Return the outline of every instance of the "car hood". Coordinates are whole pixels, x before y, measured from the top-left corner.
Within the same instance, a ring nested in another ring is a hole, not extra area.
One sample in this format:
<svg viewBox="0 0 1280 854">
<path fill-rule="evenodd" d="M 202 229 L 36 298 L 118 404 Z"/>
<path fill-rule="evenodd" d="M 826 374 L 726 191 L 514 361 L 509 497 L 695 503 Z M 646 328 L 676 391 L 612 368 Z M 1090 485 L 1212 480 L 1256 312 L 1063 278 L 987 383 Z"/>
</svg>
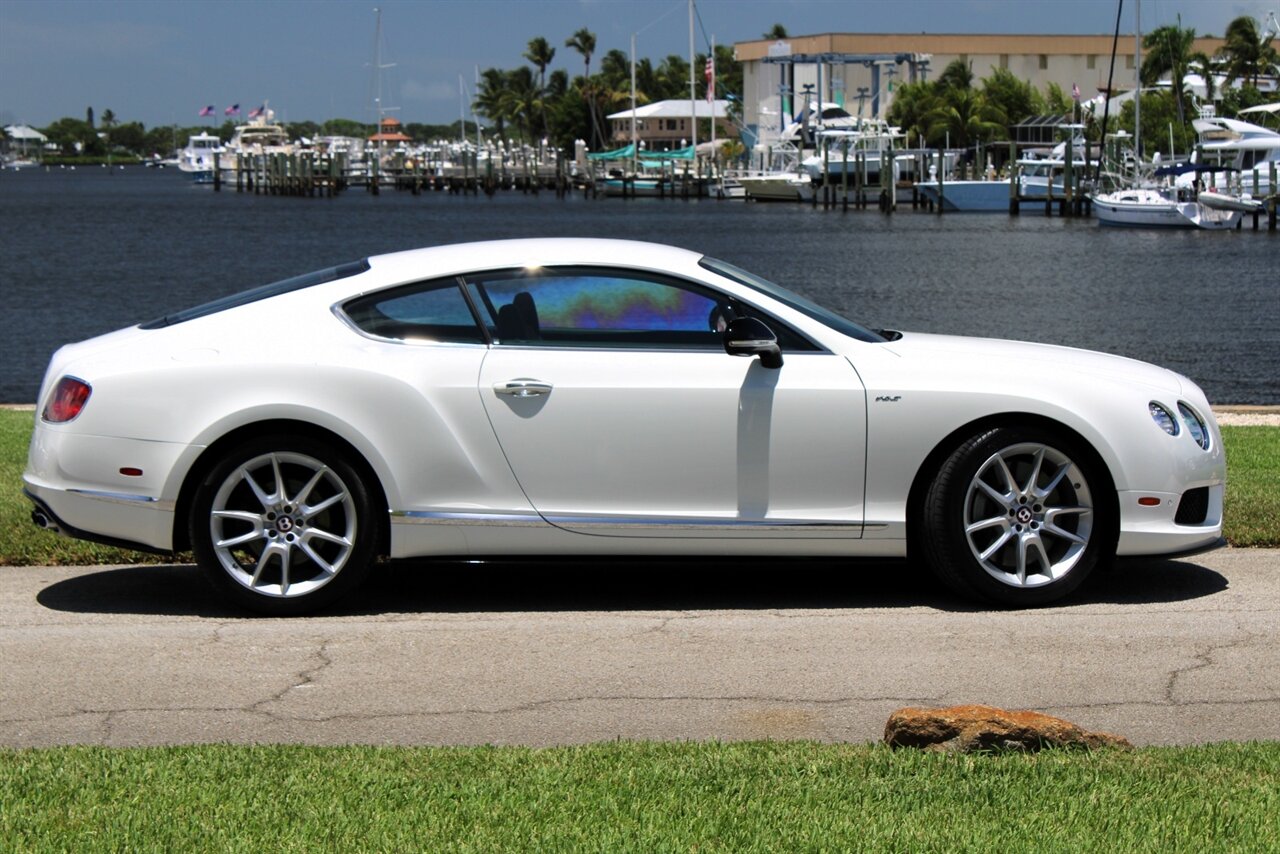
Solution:
<svg viewBox="0 0 1280 854">
<path fill-rule="evenodd" d="M 1140 384 L 1175 394 L 1185 392 L 1181 378 L 1174 372 L 1139 360 L 1098 352 L 1061 346 L 1015 341 L 921 333 L 902 333 L 902 337 L 887 344 L 887 348 L 905 358 L 934 362 L 943 361 L 951 368 L 984 372 L 1014 365 L 1033 365 L 1095 377 Z"/>
</svg>

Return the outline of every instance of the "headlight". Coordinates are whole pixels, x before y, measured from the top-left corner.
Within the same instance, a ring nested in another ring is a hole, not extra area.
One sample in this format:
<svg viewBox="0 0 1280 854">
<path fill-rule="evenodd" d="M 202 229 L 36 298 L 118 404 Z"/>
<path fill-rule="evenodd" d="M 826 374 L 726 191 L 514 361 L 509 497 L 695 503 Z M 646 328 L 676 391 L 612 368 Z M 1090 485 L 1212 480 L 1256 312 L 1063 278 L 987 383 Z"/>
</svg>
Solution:
<svg viewBox="0 0 1280 854">
<path fill-rule="evenodd" d="M 1194 441 L 1204 450 L 1208 450 L 1210 443 L 1210 435 L 1207 425 L 1201 416 L 1187 404 L 1183 402 L 1178 402 L 1178 410 Z"/>
<path fill-rule="evenodd" d="M 1177 436 L 1180 428 L 1177 421 L 1172 414 L 1166 407 L 1159 403 L 1153 401 L 1149 403 L 1149 411 L 1153 419 L 1158 426 L 1171 436 Z"/>
</svg>

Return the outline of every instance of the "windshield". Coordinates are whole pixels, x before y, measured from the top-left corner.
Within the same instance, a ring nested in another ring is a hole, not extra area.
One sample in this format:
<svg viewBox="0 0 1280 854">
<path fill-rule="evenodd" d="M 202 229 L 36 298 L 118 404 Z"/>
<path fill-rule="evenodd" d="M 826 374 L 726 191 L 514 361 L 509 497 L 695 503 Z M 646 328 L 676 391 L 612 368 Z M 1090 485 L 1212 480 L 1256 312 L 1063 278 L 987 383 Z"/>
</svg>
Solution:
<svg viewBox="0 0 1280 854">
<path fill-rule="evenodd" d="M 738 283 L 751 288 L 849 337 L 866 342 L 876 343 L 887 341 L 885 337 L 837 314 L 789 290 L 729 263 L 705 255 L 699 262 L 700 266 Z"/>
</svg>

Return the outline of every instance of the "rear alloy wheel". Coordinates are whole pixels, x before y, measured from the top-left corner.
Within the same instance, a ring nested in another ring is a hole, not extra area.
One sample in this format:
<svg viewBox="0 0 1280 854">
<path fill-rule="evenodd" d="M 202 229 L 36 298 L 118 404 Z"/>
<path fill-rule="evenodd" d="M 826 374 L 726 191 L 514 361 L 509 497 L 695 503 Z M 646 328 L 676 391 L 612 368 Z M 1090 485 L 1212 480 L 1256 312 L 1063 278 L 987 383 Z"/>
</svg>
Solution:
<svg viewBox="0 0 1280 854">
<path fill-rule="evenodd" d="M 373 560 L 376 527 L 367 491 L 357 472 L 340 455 L 316 442 L 284 438 L 252 441 L 232 452 L 215 468 L 197 491 L 190 523 L 192 544 L 199 564 L 218 588 L 244 607 L 272 615 L 301 614 L 325 606 L 356 587 L 363 580 Z"/>
<path fill-rule="evenodd" d="M 938 575 L 955 589 L 1001 604 L 1015 606 L 1039 605 L 1061 598 L 1076 589 L 1099 561 L 1100 555 L 1112 544 L 1110 514 L 1100 502 L 1101 476 L 1093 472 L 1086 456 L 1069 441 L 1039 430 L 1003 428 L 977 435 L 962 444 L 945 463 L 926 495 L 924 550 Z"/>
</svg>

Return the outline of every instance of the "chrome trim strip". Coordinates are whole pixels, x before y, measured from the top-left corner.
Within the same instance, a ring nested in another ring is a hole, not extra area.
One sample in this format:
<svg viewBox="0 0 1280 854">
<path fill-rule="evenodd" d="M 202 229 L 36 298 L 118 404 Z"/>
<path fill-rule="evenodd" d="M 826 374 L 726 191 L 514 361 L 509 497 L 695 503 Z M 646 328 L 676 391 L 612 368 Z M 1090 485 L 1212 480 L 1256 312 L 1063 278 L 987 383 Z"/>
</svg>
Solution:
<svg viewBox="0 0 1280 854">
<path fill-rule="evenodd" d="M 546 516 L 547 521 L 558 526 L 568 528 L 640 528 L 652 530 L 706 530 L 740 531 L 746 529 L 757 531 L 786 531 L 861 532 L 864 527 L 861 523 L 844 521 L 795 520 L 779 519 L 747 520 L 724 518 L 668 517 Z"/>
<path fill-rule="evenodd" d="M 508 513 L 495 513 L 483 511 L 468 512 L 448 511 L 391 511 L 391 520 L 393 524 L 454 525 L 482 526 L 523 527 L 545 527 L 546 521 L 536 514 Z"/>
<path fill-rule="evenodd" d="M 104 491 L 72 488 L 66 490 L 66 492 L 101 501 L 130 505 L 144 504 L 151 505 L 156 509 L 171 511 L 175 509 L 175 502 L 147 496 Z"/>
<path fill-rule="evenodd" d="M 886 528 L 887 524 L 867 524 L 845 521 L 767 519 L 763 520 L 743 520 L 723 518 L 610 516 L 543 516 L 526 513 L 497 513 L 485 511 L 397 511 L 390 512 L 392 524 L 454 525 L 463 526 L 540 527 L 549 523 L 562 528 L 633 529 L 680 531 L 685 530 L 712 531 L 757 531 L 846 533 L 856 533 Z"/>
</svg>

